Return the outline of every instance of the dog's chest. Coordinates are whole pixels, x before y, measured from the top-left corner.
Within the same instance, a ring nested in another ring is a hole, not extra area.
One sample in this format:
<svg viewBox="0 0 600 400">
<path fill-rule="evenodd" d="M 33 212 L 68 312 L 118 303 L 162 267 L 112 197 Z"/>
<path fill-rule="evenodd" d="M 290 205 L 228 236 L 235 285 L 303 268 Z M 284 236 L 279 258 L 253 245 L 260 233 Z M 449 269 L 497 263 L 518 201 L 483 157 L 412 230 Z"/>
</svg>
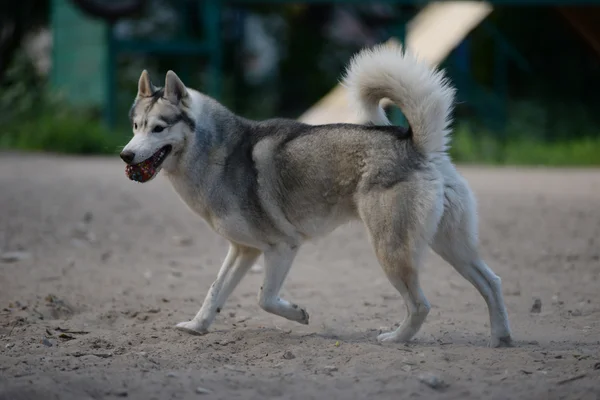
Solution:
<svg viewBox="0 0 600 400">
<path fill-rule="evenodd" d="M 177 193 L 186 205 L 193 211 L 201 216 L 215 232 L 228 239 L 240 243 L 255 247 L 260 247 L 264 244 L 260 234 L 258 234 L 239 211 L 238 206 L 225 189 L 225 187 L 217 182 L 205 182 L 202 185 L 179 176 L 168 175 L 170 181 Z"/>
</svg>

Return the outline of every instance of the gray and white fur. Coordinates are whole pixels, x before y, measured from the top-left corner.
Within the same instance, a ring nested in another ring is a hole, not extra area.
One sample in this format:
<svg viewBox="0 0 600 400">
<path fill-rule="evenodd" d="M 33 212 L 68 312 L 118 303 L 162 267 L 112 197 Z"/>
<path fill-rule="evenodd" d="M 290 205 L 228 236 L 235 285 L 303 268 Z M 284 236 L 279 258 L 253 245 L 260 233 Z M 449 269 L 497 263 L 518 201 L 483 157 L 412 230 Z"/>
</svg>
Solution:
<svg viewBox="0 0 600 400">
<path fill-rule="evenodd" d="M 230 242 L 229 252 L 199 311 L 193 319 L 178 324 L 176 328 L 195 334 L 205 333 L 230 294 L 260 255 L 264 255 L 264 282 L 259 293 L 259 304 L 266 311 L 307 325 L 310 317 L 304 308 L 279 297 L 280 290 L 297 253 L 303 243 L 327 234 L 346 222 L 359 219 L 364 223 L 378 260 L 391 283 L 402 295 L 407 308 L 407 317 L 398 329 L 377 336 L 381 342 L 407 342 L 418 332 L 431 307 L 421 288 L 419 273 L 425 251 L 430 246 L 478 289 L 488 305 L 491 327 L 490 347 L 510 346 L 511 334 L 499 278 L 483 263 L 478 250 L 476 205 L 473 194 L 446 154 L 455 92 L 441 71 L 432 69 L 401 49 L 379 46 L 361 51 L 350 62 L 344 82 L 358 111 L 369 119 L 369 125 L 334 124 L 313 126 L 286 119 L 275 119 L 258 122 L 239 117 L 213 99 L 186 87 L 173 72 L 168 71 L 164 88 L 154 88 L 145 70 L 140 78 L 138 94 L 130 113 L 135 135 L 123 150 L 122 157 L 130 166 L 140 163 L 167 146 L 172 150 L 157 169 L 162 169 L 183 201 L 209 224 L 211 228 Z M 383 98 L 388 98 L 401 108 L 410 125 L 409 129 L 391 126 L 379 104 Z"/>
</svg>

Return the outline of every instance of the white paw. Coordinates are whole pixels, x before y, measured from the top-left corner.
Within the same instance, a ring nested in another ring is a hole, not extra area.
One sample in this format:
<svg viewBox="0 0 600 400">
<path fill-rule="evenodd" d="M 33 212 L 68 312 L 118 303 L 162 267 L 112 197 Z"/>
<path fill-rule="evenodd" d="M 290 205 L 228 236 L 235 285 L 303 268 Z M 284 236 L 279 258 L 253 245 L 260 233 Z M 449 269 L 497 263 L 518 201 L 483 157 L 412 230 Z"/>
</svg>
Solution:
<svg viewBox="0 0 600 400">
<path fill-rule="evenodd" d="M 187 321 L 179 323 L 176 325 L 176 329 L 190 334 L 197 335 L 202 335 L 207 333 L 207 329 L 202 327 L 198 322 L 191 320 L 193 321 Z"/>
<path fill-rule="evenodd" d="M 414 332 L 403 330 L 399 332 L 397 331 L 393 331 L 380 334 L 377 338 L 379 342 L 384 343 L 405 343 L 410 341 L 414 335 Z"/>
<path fill-rule="evenodd" d="M 396 342 L 396 336 L 394 331 L 390 332 L 383 333 L 377 336 L 377 340 L 380 342 Z"/>
</svg>

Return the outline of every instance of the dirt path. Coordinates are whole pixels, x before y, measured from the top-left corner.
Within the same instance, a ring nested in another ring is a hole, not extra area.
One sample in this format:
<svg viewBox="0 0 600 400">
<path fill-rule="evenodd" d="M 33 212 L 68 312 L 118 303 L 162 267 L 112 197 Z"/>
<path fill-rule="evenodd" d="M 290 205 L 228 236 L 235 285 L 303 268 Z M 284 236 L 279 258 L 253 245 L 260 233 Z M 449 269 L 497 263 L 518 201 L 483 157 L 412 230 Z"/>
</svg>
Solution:
<svg viewBox="0 0 600 400">
<path fill-rule="evenodd" d="M 262 272 L 251 273 L 234 293 L 209 334 L 198 338 L 173 330 L 174 324 L 194 316 L 225 255 L 227 245 L 184 206 L 162 176 L 144 186 L 127 181 L 120 159 L 87 159 L 44 156 L 0 154 L 0 252 L 6 260 L 0 263 L 0 399 L 96 399 L 126 397 L 134 399 L 308 399 L 312 398 L 369 399 L 468 399 L 541 398 L 600 399 L 600 171 L 558 171 L 469 168 L 462 169 L 479 196 L 484 260 L 502 277 L 516 348 L 488 349 L 487 309 L 475 289 L 432 253 L 423 270 L 424 289 L 433 309 L 417 339 L 407 345 L 380 346 L 375 339 L 378 329 L 399 323 L 405 314 L 402 300 L 385 278 L 374 257 L 360 225 L 345 226 L 326 239 L 303 249 L 286 283 L 283 296 L 307 307 L 312 325 L 303 326 L 267 314 L 258 308 L 256 298 Z M 447 387 L 431 388 L 418 379 L 423 372 L 433 374 L 447 383 Z M 536 297 L 541 300 L 541 313 L 529 312 Z"/>
</svg>

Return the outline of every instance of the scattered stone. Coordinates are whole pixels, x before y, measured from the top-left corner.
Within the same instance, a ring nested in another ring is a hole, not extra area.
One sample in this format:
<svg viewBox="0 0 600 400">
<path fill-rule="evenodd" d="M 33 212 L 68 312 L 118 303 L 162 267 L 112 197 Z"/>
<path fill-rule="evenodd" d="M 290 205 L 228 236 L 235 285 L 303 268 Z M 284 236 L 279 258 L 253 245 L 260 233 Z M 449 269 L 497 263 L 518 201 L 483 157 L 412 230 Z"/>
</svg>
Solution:
<svg viewBox="0 0 600 400">
<path fill-rule="evenodd" d="M 167 375 L 167 377 L 174 378 L 172 377 L 177 377 L 177 374 L 174 372 L 169 372 Z"/>
<path fill-rule="evenodd" d="M 288 360 L 290 360 L 296 358 L 294 354 L 290 351 L 286 351 L 283 355 L 282 358 Z"/>
<path fill-rule="evenodd" d="M 261 273 L 264 269 L 261 265 L 257 264 L 256 264 L 252 266 L 250 270 L 251 273 Z"/>
<path fill-rule="evenodd" d="M 128 397 L 128 392 L 125 390 L 116 390 L 118 391 L 114 392 L 115 396 L 120 397 Z"/>
<path fill-rule="evenodd" d="M 197 394 L 211 394 L 212 392 L 211 390 L 204 388 L 199 386 L 199 387 L 196 388 L 195 391 Z"/>
<path fill-rule="evenodd" d="M 225 368 L 231 371 L 241 373 L 245 373 L 246 371 L 244 369 L 238 368 L 234 366 L 230 365 L 224 365 L 224 369 Z"/>
<path fill-rule="evenodd" d="M 61 333 L 59 336 L 59 338 L 65 341 L 67 341 L 75 339 L 75 337 L 66 333 Z"/>
<path fill-rule="evenodd" d="M 5 345 L 5 348 L 9 349 L 13 347 L 14 347 L 14 343 L 9 343 Z"/>
<path fill-rule="evenodd" d="M 236 315 L 236 313 L 234 312 L 229 312 L 229 316 L 230 318 L 234 318 Z"/>
<path fill-rule="evenodd" d="M 534 373 L 531 371 L 521 369 L 520 372 L 526 375 L 530 375 Z"/>
<path fill-rule="evenodd" d="M 378 332 L 379 334 L 389 332 L 391 331 L 391 328 L 386 326 L 382 326 L 378 328 Z"/>
<path fill-rule="evenodd" d="M 101 261 L 104 262 L 108 261 L 108 259 L 112 256 L 112 252 L 111 251 L 107 251 L 103 253 L 102 253 L 101 257 Z"/>
<path fill-rule="evenodd" d="M 177 270 L 171 270 L 171 274 L 173 277 L 177 277 L 178 278 L 182 277 L 182 272 Z"/>
<path fill-rule="evenodd" d="M 582 315 L 582 312 L 578 309 L 574 309 L 576 310 L 569 310 L 570 315 L 574 317 L 577 317 Z"/>
<path fill-rule="evenodd" d="M 424 373 L 419 376 L 419 381 L 426 385 L 435 390 L 441 390 L 445 389 L 449 385 L 442 380 L 444 379 L 442 379 L 436 375 L 431 373 Z"/>
<path fill-rule="evenodd" d="M 540 313 L 542 308 L 542 304 L 541 299 L 537 298 L 535 298 L 532 306 L 530 310 L 531 313 Z"/>
<path fill-rule="evenodd" d="M 334 366 L 324 366 L 323 368 L 324 372 L 330 374 L 330 373 L 338 371 L 338 368 Z"/>
<path fill-rule="evenodd" d="M 88 225 L 84 222 L 79 222 L 74 228 L 72 234 L 73 239 L 84 240 L 92 243 L 96 242 L 96 235 L 90 231 Z"/>
<path fill-rule="evenodd" d="M 23 251 L 10 251 L 12 252 L 7 252 L 3 253 L 0 257 L 0 261 L 4 262 L 5 263 L 13 263 L 25 260 L 30 258 L 31 254 L 27 252 Z"/>
<path fill-rule="evenodd" d="M 555 383 L 558 385 L 560 385 L 572 382 L 586 377 L 588 375 L 584 373 L 579 375 L 574 376 L 564 379 L 560 380 Z"/>
<path fill-rule="evenodd" d="M 109 358 L 113 356 L 113 354 L 109 353 L 92 353 L 92 355 L 93 355 L 100 358 Z"/>
<path fill-rule="evenodd" d="M 48 339 L 44 337 L 41 342 L 44 345 L 48 347 L 52 347 L 53 345 Z"/>
<path fill-rule="evenodd" d="M 600 362 L 598 362 L 594 364 L 593 369 L 596 370 L 600 370 Z"/>
<path fill-rule="evenodd" d="M 193 241 L 191 237 L 185 236 L 174 236 L 173 239 L 176 245 L 180 246 L 185 247 L 189 246 L 193 244 Z"/>
<path fill-rule="evenodd" d="M 413 368 L 409 365 L 403 365 L 401 369 L 406 372 L 410 372 L 412 369 Z"/>
<path fill-rule="evenodd" d="M 84 222 L 88 224 L 93 221 L 93 216 L 92 212 L 88 211 L 86 212 L 85 213 L 83 219 Z"/>
</svg>

